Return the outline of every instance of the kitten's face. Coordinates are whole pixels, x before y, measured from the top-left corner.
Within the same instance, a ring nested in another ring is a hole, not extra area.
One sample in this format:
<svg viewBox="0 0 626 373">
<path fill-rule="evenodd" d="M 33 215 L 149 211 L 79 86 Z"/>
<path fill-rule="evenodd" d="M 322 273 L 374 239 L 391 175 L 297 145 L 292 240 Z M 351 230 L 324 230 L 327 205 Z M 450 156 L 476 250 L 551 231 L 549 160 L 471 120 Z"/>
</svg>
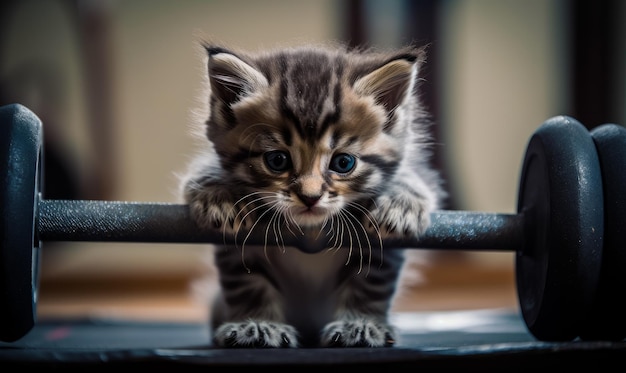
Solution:
<svg viewBox="0 0 626 373">
<path fill-rule="evenodd" d="M 266 92 L 258 92 L 266 97 L 258 99 L 243 100 L 232 108 L 240 126 L 230 132 L 231 144 L 237 144 L 242 161 L 232 165 L 238 178 L 254 190 L 262 193 L 254 195 L 302 226 L 320 225 L 331 216 L 340 212 L 348 203 L 372 196 L 384 184 L 383 173 L 375 163 L 386 159 L 390 162 L 398 157 L 397 150 L 393 148 L 394 143 L 381 134 L 385 118 L 383 113 L 363 99 L 356 97 L 343 98 L 341 105 L 344 112 L 337 121 L 323 131 L 317 131 L 319 125 L 301 131 L 277 109 L 276 97 Z M 330 111 L 335 109 L 329 104 Z"/>
<path fill-rule="evenodd" d="M 382 190 L 397 167 L 402 155 L 407 128 L 402 110 L 398 110 L 412 86 L 413 63 L 401 58 L 387 64 L 373 63 L 352 66 L 346 58 L 322 52 L 304 51 L 299 54 L 262 57 L 256 60 L 245 60 L 221 51 L 210 56 L 209 68 L 212 85 L 212 115 L 208 122 L 208 134 L 221 160 L 223 168 L 229 171 L 234 180 L 246 190 L 244 201 L 261 207 L 259 211 L 267 211 L 267 218 L 280 213 L 286 221 L 305 227 L 322 225 L 341 214 L 350 214 L 344 207 L 351 205 L 354 210 L 365 212 L 361 206 Z"/>
</svg>

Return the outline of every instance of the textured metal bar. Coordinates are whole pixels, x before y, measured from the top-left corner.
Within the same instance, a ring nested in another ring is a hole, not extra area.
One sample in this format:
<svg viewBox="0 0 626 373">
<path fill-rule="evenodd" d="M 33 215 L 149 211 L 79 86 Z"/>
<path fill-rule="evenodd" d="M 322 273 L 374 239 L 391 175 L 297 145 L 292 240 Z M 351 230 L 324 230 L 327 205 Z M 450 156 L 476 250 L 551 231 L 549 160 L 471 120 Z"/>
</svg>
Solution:
<svg viewBox="0 0 626 373">
<path fill-rule="evenodd" d="M 55 200 L 41 200 L 38 205 L 37 238 L 43 241 L 102 241 L 125 242 L 186 243 L 211 243 L 216 244 L 235 243 L 235 237 L 224 235 L 219 231 L 203 230 L 197 226 L 190 216 L 187 205 L 179 204 L 105 201 Z M 419 239 L 387 239 L 383 241 L 383 248 L 413 248 L 490 251 L 516 251 L 522 244 L 523 215 L 486 213 L 463 211 L 439 211 L 431 215 L 432 225 Z M 283 231 L 281 243 L 287 246 L 296 246 L 308 252 L 317 252 L 328 246 L 328 236 L 323 232 L 291 233 Z M 276 242 L 266 238 L 266 229 L 257 228 L 251 232 L 241 231 L 236 237 L 240 245 L 245 238 L 245 245 L 262 245 L 266 242 Z M 369 241 L 373 247 L 379 247 L 379 238 L 372 234 L 370 237 L 360 236 L 362 244 Z M 346 247 L 350 240 L 346 238 L 342 242 Z M 353 241 L 357 241 L 355 235 Z"/>
</svg>

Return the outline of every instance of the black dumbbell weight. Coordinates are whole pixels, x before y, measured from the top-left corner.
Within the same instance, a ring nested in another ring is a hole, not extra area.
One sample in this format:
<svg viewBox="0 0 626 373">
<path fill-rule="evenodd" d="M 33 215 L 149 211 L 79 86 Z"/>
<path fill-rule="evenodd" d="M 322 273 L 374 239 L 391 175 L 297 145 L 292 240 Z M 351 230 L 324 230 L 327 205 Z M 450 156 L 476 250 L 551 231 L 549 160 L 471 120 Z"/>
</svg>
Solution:
<svg viewBox="0 0 626 373">
<path fill-rule="evenodd" d="M 555 341 L 571 340 L 577 337 L 594 300 L 601 269 L 604 222 L 604 210 L 601 173 L 597 153 L 589 132 L 584 126 L 572 118 L 561 116 L 546 121 L 533 135 L 528 144 L 523 165 L 518 200 L 518 213 L 524 215 L 524 231 L 522 249 L 517 251 L 516 266 L 516 282 L 522 315 L 531 333 L 540 340 Z"/>
<path fill-rule="evenodd" d="M 442 211 L 432 214 L 432 225 L 420 239 L 385 240 L 382 244 L 386 250 L 399 247 L 461 250 L 507 251 L 516 253 L 517 285 L 521 311 L 531 333 L 541 340 L 571 340 L 578 336 L 584 318 L 589 312 L 600 274 L 603 230 L 602 188 L 599 163 L 594 144 L 588 131 L 579 123 L 569 117 L 556 117 L 543 124 L 530 140 L 523 166 L 517 214 L 502 214 L 461 211 Z M 195 242 L 220 243 L 236 243 L 237 238 L 199 229 L 190 217 L 187 206 L 177 204 L 104 201 L 58 201 L 41 199 L 40 194 L 41 125 L 38 119 L 20 105 L 3 109 L 0 133 L 10 143 L 21 143 L 16 147 L 5 147 L 0 154 L 0 162 L 13 164 L 7 168 L 22 168 L 31 170 L 24 177 L 28 182 L 11 181 L 7 172 L 0 190 L 2 200 L 18 201 L 0 206 L 3 233 L 11 239 L 1 241 L 0 256 L 3 260 L 0 303 L 11 305 L 12 312 L 5 312 L 0 320 L 0 340 L 12 341 L 26 334 L 34 323 L 37 284 L 36 269 L 39 241 Z M 306 252 L 317 252 L 328 246 L 324 234 L 282 236 L 285 246 L 295 246 Z M 240 233 L 248 245 L 263 245 L 266 239 L 264 228 Z M 377 237 L 362 237 L 361 242 L 371 244 L 374 249 L 379 242 Z M 17 230 L 14 210 L 21 211 L 19 224 L 23 228 Z M 35 136 L 22 136 L 20 132 L 35 133 Z M 19 200 L 16 196 L 29 195 L 29 199 Z"/>
<path fill-rule="evenodd" d="M 623 299 L 626 289 L 626 277 L 624 273 L 626 266 L 626 136 L 626 128 L 615 124 L 604 124 L 592 130 L 591 134 L 596 146 L 600 162 L 603 181 L 605 224 L 601 274 L 596 294 L 591 311 L 583 325 L 580 337 L 586 340 L 596 340 L 600 339 L 617 341 L 622 340 L 626 337 L 626 304 Z"/>
<path fill-rule="evenodd" d="M 0 107 L 0 114 L 0 332 L 0 341 L 13 341 L 21 337 L 33 327 L 35 322 L 39 275 L 39 255 L 40 243 L 37 239 L 35 222 L 37 213 L 37 204 L 41 188 L 43 134 L 41 121 L 27 108 L 17 104 Z"/>
</svg>

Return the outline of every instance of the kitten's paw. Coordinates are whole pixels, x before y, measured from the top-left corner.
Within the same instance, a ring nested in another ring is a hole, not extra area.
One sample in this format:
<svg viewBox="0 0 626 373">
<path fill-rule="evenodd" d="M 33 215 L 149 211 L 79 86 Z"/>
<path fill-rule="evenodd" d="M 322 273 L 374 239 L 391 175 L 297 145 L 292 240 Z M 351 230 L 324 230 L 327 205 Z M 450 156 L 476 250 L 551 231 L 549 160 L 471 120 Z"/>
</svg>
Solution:
<svg viewBox="0 0 626 373">
<path fill-rule="evenodd" d="M 249 320 L 244 322 L 234 322 L 224 323 L 216 329 L 213 339 L 216 346 L 221 347 L 246 347 L 269 348 L 278 348 L 297 347 L 297 331 L 291 326 L 286 324 L 268 321 Z"/>
<path fill-rule="evenodd" d="M 376 320 L 365 318 L 359 318 L 348 320 L 338 320 L 330 323 L 325 326 L 322 332 L 321 344 L 325 347 L 389 347 L 395 345 L 395 332 L 392 327 L 385 323 L 380 322 Z"/>
<path fill-rule="evenodd" d="M 253 214 L 251 211 L 251 205 L 247 204 L 242 201 L 237 202 L 230 192 L 224 190 L 218 187 L 206 187 L 201 191 L 197 192 L 190 198 L 189 205 L 191 214 L 193 218 L 199 226 L 205 228 L 222 230 L 226 233 L 231 234 L 235 234 L 241 229 L 246 229 L 252 226 Z"/>
<path fill-rule="evenodd" d="M 415 191 L 398 188 L 391 189 L 390 193 L 379 196 L 371 213 L 372 220 L 366 219 L 366 225 L 371 232 L 380 234 L 381 238 L 392 237 L 401 237 L 406 236 L 419 237 L 426 229 L 430 224 L 430 214 L 433 209 L 433 203 L 427 198 L 417 195 Z"/>
</svg>

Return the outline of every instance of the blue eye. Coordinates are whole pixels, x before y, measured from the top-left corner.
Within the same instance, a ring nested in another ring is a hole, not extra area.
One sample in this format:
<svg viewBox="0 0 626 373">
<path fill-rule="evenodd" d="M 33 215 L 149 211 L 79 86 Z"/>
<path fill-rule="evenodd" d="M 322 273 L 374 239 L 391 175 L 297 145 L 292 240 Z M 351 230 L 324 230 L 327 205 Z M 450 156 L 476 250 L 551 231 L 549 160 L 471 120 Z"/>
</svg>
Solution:
<svg viewBox="0 0 626 373">
<path fill-rule="evenodd" d="M 345 153 L 341 153 L 336 155 L 331 159 L 329 168 L 334 171 L 340 173 L 344 174 L 349 172 L 353 169 L 356 164 L 356 160 L 354 156 Z"/>
<path fill-rule="evenodd" d="M 291 167 L 291 161 L 288 153 L 284 151 L 271 151 L 264 154 L 264 159 L 266 164 L 269 169 L 275 172 L 281 172 L 285 171 Z"/>
</svg>

